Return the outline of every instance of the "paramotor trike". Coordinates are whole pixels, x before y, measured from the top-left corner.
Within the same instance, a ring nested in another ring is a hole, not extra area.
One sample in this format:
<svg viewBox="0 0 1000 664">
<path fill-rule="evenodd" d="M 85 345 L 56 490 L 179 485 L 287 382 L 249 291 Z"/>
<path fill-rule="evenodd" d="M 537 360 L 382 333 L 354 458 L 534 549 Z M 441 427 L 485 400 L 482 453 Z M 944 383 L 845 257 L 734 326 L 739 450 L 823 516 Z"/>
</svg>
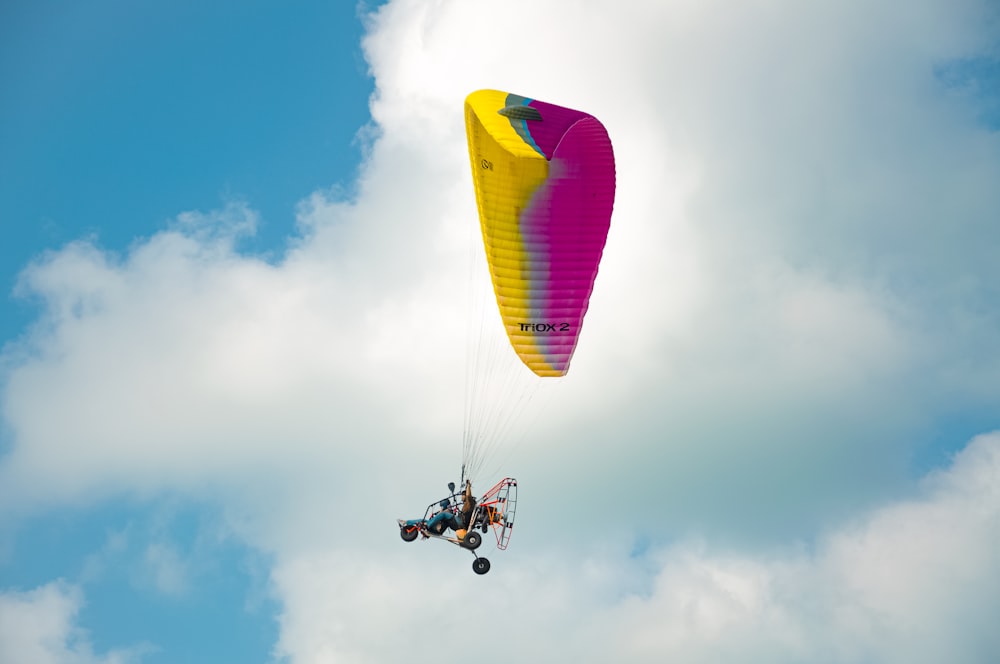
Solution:
<svg viewBox="0 0 1000 664">
<path fill-rule="evenodd" d="M 448 525 L 442 520 L 428 528 L 427 523 L 445 509 L 460 520 L 461 508 L 460 494 L 454 493 L 454 485 L 450 484 L 451 495 L 428 506 L 422 519 L 398 520 L 401 538 L 405 541 L 412 542 L 422 535 L 426 539 L 431 538 L 445 540 L 470 551 L 474 556 L 473 569 L 478 575 L 486 574 L 490 568 L 489 560 L 474 553 L 482 543 L 481 533 L 485 534 L 491 527 L 496 537 L 498 550 L 506 550 L 510 539 L 515 518 L 517 481 L 513 478 L 504 478 L 479 499 L 467 524 L 450 534 Z"/>
</svg>

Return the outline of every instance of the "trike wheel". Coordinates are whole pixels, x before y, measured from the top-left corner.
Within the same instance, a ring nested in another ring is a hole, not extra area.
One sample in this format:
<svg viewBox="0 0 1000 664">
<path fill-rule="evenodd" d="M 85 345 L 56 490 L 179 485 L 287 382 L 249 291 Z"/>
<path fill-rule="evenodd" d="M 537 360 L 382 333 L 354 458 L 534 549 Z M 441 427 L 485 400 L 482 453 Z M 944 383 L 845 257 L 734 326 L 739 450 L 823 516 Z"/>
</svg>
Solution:
<svg viewBox="0 0 1000 664">
<path fill-rule="evenodd" d="M 472 566 L 475 573 L 479 575 L 483 575 L 487 573 L 490 569 L 490 564 L 489 560 L 485 558 L 480 557 L 475 559 Z"/>
<path fill-rule="evenodd" d="M 414 541 L 418 537 L 419 533 L 419 529 L 415 527 L 400 527 L 400 536 L 403 541 L 410 542 Z"/>
<path fill-rule="evenodd" d="M 482 543 L 482 538 L 480 534 L 473 531 L 468 531 L 463 541 L 463 546 L 471 550 L 477 549 Z"/>
</svg>

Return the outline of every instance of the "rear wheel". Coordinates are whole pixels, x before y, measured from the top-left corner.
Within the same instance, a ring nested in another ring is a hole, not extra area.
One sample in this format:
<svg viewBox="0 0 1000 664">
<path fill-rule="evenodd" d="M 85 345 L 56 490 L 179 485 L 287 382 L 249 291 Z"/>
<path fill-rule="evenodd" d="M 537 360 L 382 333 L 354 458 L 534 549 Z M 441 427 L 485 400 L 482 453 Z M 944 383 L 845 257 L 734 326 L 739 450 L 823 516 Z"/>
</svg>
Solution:
<svg viewBox="0 0 1000 664">
<path fill-rule="evenodd" d="M 400 536 L 403 541 L 410 542 L 414 541 L 418 537 L 419 533 L 419 529 L 415 527 L 400 527 Z"/>
<path fill-rule="evenodd" d="M 471 550 L 477 549 L 482 544 L 482 538 L 480 534 L 470 530 L 466 535 L 463 541 L 463 546 Z"/>
<path fill-rule="evenodd" d="M 475 559 L 472 566 L 475 573 L 479 575 L 483 575 L 487 573 L 490 569 L 490 562 L 485 558 L 480 557 Z"/>
</svg>

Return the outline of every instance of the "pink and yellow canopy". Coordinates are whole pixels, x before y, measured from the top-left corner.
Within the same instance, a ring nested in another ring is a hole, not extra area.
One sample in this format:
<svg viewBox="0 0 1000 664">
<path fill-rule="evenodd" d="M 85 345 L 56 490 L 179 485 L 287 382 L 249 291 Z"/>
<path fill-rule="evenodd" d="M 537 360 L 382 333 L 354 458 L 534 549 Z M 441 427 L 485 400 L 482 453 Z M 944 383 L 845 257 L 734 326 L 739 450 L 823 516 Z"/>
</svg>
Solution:
<svg viewBox="0 0 1000 664">
<path fill-rule="evenodd" d="M 608 232 L 615 194 L 615 166 L 611 142 L 601 122 L 586 113 L 500 91 L 480 90 L 468 96 L 465 103 L 467 137 L 482 233 L 496 298 L 509 340 L 522 361 L 538 376 L 563 376 L 568 371 L 587 309 Z"/>
</svg>

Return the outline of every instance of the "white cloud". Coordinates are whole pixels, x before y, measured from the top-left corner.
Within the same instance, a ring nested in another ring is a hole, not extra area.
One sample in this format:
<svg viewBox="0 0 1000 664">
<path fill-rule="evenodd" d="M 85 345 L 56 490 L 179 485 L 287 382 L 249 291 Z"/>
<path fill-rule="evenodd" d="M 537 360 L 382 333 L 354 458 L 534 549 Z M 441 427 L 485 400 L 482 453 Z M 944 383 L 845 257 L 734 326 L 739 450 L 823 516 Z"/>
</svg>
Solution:
<svg viewBox="0 0 1000 664">
<path fill-rule="evenodd" d="M 991 136 L 933 90 L 933 63 L 982 47 L 982 28 L 942 2 L 890 25 L 888 5 L 754 6 L 595 3 L 565 16 L 558 4 L 534 9 L 540 20 L 524 22 L 514 3 L 487 21 L 484 7 L 466 3 L 391 2 L 380 10 L 365 44 L 378 90 L 371 109 L 379 128 L 352 202 L 315 194 L 300 210 L 301 239 L 275 265 L 238 254 L 234 246 L 255 224 L 255 214 L 240 202 L 208 214 L 184 213 L 170 229 L 136 244 L 124 257 L 108 256 L 84 241 L 50 254 L 25 272 L 21 289 L 45 301 L 49 312 L 22 355 L 9 354 L 4 409 L 16 443 L 3 463 L 4 490 L 26 504 L 175 488 L 280 486 L 341 476 L 347 468 L 446 463 L 456 449 L 462 379 L 466 255 L 473 227 L 460 101 L 471 88 L 496 84 L 592 110 L 608 124 L 618 156 L 619 189 L 611 235 L 573 372 L 536 435 L 526 446 L 545 481 L 568 463 L 576 474 L 551 484 L 554 494 L 599 479 L 608 467 L 627 476 L 643 458 L 637 479 L 663 478 L 675 496 L 740 492 L 753 512 L 782 513 L 785 494 L 807 488 L 800 524 L 839 500 L 849 476 L 859 505 L 884 493 L 906 474 L 904 447 L 924 424 L 928 409 L 954 410 L 970 400 L 993 404 L 1000 370 L 991 308 L 995 234 L 981 231 L 1000 205 L 993 188 L 974 188 L 1000 174 Z M 889 115 L 868 104 L 877 85 Z M 872 457 L 865 477 L 854 474 L 860 456 Z M 415 449 L 441 456 L 418 461 Z"/>
<path fill-rule="evenodd" d="M 10 511 L 131 494 L 147 497 L 174 492 L 219 500 L 238 532 L 276 558 L 275 580 L 285 608 L 280 647 L 297 661 L 392 661 L 407 653 L 518 653 L 528 659 L 661 661 L 664 652 L 688 661 L 901 661 L 991 644 L 972 607 L 988 609 L 995 537 L 995 442 L 979 439 L 922 499 L 874 510 L 911 489 L 911 460 L 947 418 L 1000 405 L 996 301 L 1000 164 L 998 140 L 934 82 L 936 64 L 980 52 L 996 37 L 994 24 L 978 20 L 986 3 L 931 1 L 901 13 L 895 3 L 539 2 L 511 0 L 498 9 L 471 2 L 396 0 L 373 16 L 365 48 L 376 83 L 373 139 L 353 200 L 318 191 L 299 207 L 300 236 L 275 264 L 239 254 L 237 241 L 257 223 L 249 206 L 235 202 L 213 213 L 185 213 L 169 228 L 115 257 L 82 240 L 43 257 L 24 272 L 20 289 L 47 306 L 39 326 L 5 352 L 3 412 L 13 447 L 0 461 L 0 504 Z M 420 544 L 396 554 L 392 518 L 419 510 L 459 470 L 467 253 L 476 229 L 460 103 L 469 91 L 489 85 L 592 111 L 607 124 L 617 155 L 618 189 L 612 229 L 573 371 L 504 469 L 521 478 L 525 499 L 516 545 L 488 578 L 471 577 L 469 556 Z M 184 574 L 175 550 L 149 551 L 165 588 L 183 588 Z M 740 552 L 749 541 L 762 548 L 819 534 L 814 552 L 764 556 Z M 649 539 L 654 552 L 636 559 L 626 554 L 634 537 Z M 936 601 L 965 617 L 961 626 L 935 619 Z M 467 633 L 469 609 L 500 618 Z M 951 560 L 964 561 L 970 576 L 945 575 Z M 708 544 L 669 544 L 697 533 Z M 977 485 L 977 467 L 994 473 Z"/>
<path fill-rule="evenodd" d="M 186 563 L 177 549 L 168 543 L 151 543 L 144 552 L 144 571 L 150 578 L 157 591 L 170 596 L 182 596 L 190 590 L 190 573 Z"/>
<path fill-rule="evenodd" d="M 286 603 L 279 651 L 304 664 L 328 661 L 385 662 L 406 658 L 419 661 L 474 652 L 478 661 L 665 662 L 905 662 L 914 664 L 953 661 L 987 664 L 1000 648 L 993 620 L 1000 608 L 1000 525 L 1000 432 L 974 439 L 949 468 L 927 479 L 918 496 L 881 507 L 823 534 L 812 544 L 757 553 L 722 550 L 704 542 L 686 541 L 635 556 L 600 539 L 601 524 L 578 524 L 596 535 L 591 544 L 566 552 L 555 541 L 515 544 L 532 549 L 529 553 L 485 551 L 493 559 L 494 571 L 477 578 L 467 566 L 472 557 L 437 542 L 396 543 L 401 552 L 395 555 L 358 546 L 291 556 L 276 567 L 275 582 Z"/>
<path fill-rule="evenodd" d="M 82 595 L 78 588 L 59 582 L 54 582 L 26 592 L 8 591 L 0 592 L 0 661 L 13 663 L 52 664 L 124 664 L 137 661 L 146 648 L 121 649 L 102 654 L 94 653 L 86 632 L 76 626 L 76 618 L 82 606 Z"/>
</svg>

